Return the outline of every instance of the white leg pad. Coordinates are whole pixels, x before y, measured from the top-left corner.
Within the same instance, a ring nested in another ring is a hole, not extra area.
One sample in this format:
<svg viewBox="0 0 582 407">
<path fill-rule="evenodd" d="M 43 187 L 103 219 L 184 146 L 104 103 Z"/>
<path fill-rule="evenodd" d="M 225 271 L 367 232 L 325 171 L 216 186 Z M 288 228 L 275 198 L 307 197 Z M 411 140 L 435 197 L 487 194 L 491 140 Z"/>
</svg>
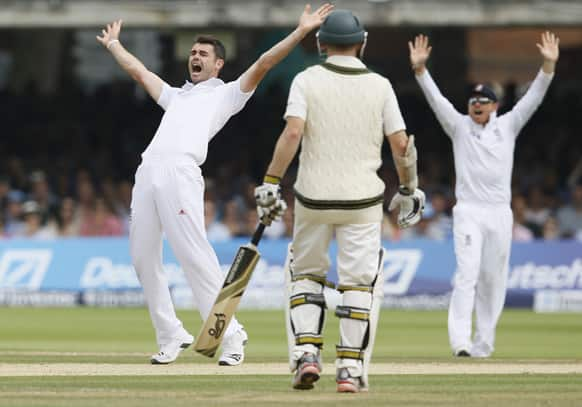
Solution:
<svg viewBox="0 0 582 407">
<path fill-rule="evenodd" d="M 364 351 L 363 371 L 361 378 L 362 384 L 364 388 L 369 388 L 368 374 L 372 353 L 373 351 L 379 318 L 380 309 L 384 298 L 384 274 L 383 274 L 385 254 L 384 253 L 384 249 L 381 249 L 380 255 L 378 275 L 375 282 L 372 295 L 372 303 L 370 315 L 370 326 L 368 346 Z"/>
<path fill-rule="evenodd" d="M 319 347 L 310 343 L 296 345 L 296 334 L 311 334 L 322 335 L 325 315 L 325 309 L 322 305 L 306 303 L 291 308 L 290 300 L 302 295 L 307 294 L 323 295 L 323 286 L 319 283 L 308 279 L 304 279 L 292 282 L 292 256 L 291 245 L 288 249 L 288 254 L 285 265 L 286 291 L 290 301 L 286 301 L 285 312 L 287 334 L 289 355 L 289 363 L 291 371 L 296 370 L 297 360 L 306 352 L 320 355 Z"/>
</svg>

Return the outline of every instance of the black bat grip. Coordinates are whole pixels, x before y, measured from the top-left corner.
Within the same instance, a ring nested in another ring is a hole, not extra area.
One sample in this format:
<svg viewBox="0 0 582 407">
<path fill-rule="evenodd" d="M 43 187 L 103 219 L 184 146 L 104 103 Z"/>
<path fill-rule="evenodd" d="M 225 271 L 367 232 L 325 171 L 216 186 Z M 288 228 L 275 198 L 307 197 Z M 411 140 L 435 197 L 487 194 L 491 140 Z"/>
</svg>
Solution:
<svg viewBox="0 0 582 407">
<path fill-rule="evenodd" d="M 257 246 L 262 237 L 264 231 L 266 226 L 262 223 L 259 223 L 259 224 L 252 237 L 251 242 L 254 246 Z"/>
</svg>

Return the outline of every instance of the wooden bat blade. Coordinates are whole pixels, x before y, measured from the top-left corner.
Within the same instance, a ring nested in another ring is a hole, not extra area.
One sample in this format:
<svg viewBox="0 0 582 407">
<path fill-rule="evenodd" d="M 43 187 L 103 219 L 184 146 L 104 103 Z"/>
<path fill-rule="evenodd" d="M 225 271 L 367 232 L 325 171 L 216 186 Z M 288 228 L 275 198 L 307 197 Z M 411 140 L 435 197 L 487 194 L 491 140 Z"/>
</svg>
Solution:
<svg viewBox="0 0 582 407">
<path fill-rule="evenodd" d="M 194 346 L 194 350 L 208 357 L 213 357 L 222 341 L 224 332 L 228 326 L 236 310 L 249 281 L 253 271 L 260 257 L 260 254 L 254 245 L 249 244 L 240 247 L 228 272 L 223 285 L 218 295 L 207 319 L 204 323 L 197 338 Z"/>
</svg>

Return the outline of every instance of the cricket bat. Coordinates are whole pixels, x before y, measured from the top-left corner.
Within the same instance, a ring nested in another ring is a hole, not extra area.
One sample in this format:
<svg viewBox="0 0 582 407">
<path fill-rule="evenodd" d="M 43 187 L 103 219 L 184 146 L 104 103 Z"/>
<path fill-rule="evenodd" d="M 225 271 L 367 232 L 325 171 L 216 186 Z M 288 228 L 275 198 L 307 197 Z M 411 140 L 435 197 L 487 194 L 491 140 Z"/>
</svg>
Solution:
<svg viewBox="0 0 582 407">
<path fill-rule="evenodd" d="M 223 339 L 223 335 L 235 312 L 251 277 L 253 271 L 260 257 L 257 247 L 266 226 L 260 222 L 252 237 L 251 242 L 239 248 L 220 291 L 207 319 L 201 329 L 194 345 L 194 350 L 206 356 L 210 357 L 214 356 Z"/>
</svg>

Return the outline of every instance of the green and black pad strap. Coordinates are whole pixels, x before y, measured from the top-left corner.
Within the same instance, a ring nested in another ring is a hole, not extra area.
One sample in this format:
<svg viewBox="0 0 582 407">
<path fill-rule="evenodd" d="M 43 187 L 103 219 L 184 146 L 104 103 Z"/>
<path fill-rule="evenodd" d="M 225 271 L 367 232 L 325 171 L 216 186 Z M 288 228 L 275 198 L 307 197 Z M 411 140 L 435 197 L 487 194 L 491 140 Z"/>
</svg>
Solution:
<svg viewBox="0 0 582 407">
<path fill-rule="evenodd" d="M 324 294 L 320 293 L 321 294 L 313 293 L 301 293 L 296 295 L 295 295 L 290 298 L 290 308 L 292 309 L 298 306 L 306 304 L 311 304 L 319 306 L 326 309 L 326 304 Z"/>
<path fill-rule="evenodd" d="M 355 348 L 336 345 L 336 357 L 339 359 L 352 359 L 359 360 L 363 361 L 364 357 L 364 352 L 359 348 Z"/>
<path fill-rule="evenodd" d="M 335 315 L 340 318 L 345 318 L 363 321 L 369 321 L 370 315 L 370 310 L 368 309 L 355 307 L 343 306 L 337 306 L 335 311 Z"/>
<path fill-rule="evenodd" d="M 312 333 L 302 333 L 300 334 L 296 334 L 295 339 L 295 344 L 298 345 L 306 345 L 308 344 L 313 345 L 319 348 L 323 348 L 323 339 L 321 335 Z"/>
</svg>

